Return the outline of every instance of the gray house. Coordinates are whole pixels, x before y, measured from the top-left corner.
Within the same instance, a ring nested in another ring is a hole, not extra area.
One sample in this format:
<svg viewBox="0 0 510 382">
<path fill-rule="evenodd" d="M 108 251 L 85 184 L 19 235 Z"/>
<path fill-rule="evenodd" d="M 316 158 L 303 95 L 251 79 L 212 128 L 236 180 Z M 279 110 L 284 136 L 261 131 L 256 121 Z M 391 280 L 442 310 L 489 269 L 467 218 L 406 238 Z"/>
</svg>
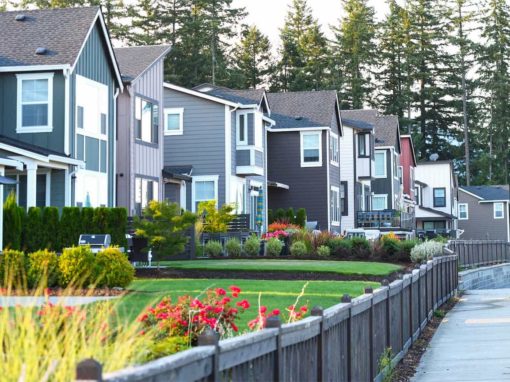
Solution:
<svg viewBox="0 0 510 382">
<path fill-rule="evenodd" d="M 4 196 L 9 192 L 15 192 L 19 204 L 26 207 L 51 205 L 59 207 L 72 205 L 115 206 L 115 140 L 116 98 L 123 87 L 115 57 L 101 11 L 99 7 L 76 8 L 6 12 L 0 13 L 0 33 L 2 40 L 0 47 L 0 170 L 6 177 L 15 180 L 17 184 L 4 186 Z"/>
<path fill-rule="evenodd" d="M 501 240 L 510 241 L 510 229 L 509 210 L 510 198 L 508 185 L 504 186 L 464 186 L 459 188 L 458 219 L 458 228 L 463 231 L 460 238 L 464 240 Z"/>
<path fill-rule="evenodd" d="M 162 200 L 163 192 L 162 170 L 163 166 L 163 129 L 161 125 L 163 118 L 163 79 L 164 59 L 170 50 L 170 46 L 140 46 L 114 49 L 117 58 L 125 88 L 124 92 L 118 96 L 117 145 L 117 167 L 116 171 L 117 191 L 117 205 L 127 208 L 130 215 L 140 215 L 142 210 L 150 200 Z"/>
<path fill-rule="evenodd" d="M 164 84 L 164 165 L 163 174 L 165 185 L 165 199 L 180 203 L 181 207 L 195 212 L 200 201 L 215 200 L 218 206 L 225 204 L 236 204 L 236 214 L 250 214 L 250 224 L 252 229 L 261 230 L 266 226 L 267 216 L 267 189 L 266 176 L 267 166 L 266 133 L 267 127 L 273 123 L 265 92 L 261 90 L 233 90 L 206 84 L 193 89 L 188 89 L 170 84 Z"/>
<path fill-rule="evenodd" d="M 271 111 L 271 118 L 275 120 L 275 125 L 269 129 L 268 140 L 268 162 L 269 208 L 275 210 L 279 208 L 306 208 L 308 221 L 315 221 L 320 229 L 336 231 L 340 231 L 342 197 L 341 199 L 340 158 L 339 139 L 342 135 L 342 127 L 338 99 L 335 91 L 310 91 L 306 92 L 271 93 L 267 95 Z"/>
</svg>

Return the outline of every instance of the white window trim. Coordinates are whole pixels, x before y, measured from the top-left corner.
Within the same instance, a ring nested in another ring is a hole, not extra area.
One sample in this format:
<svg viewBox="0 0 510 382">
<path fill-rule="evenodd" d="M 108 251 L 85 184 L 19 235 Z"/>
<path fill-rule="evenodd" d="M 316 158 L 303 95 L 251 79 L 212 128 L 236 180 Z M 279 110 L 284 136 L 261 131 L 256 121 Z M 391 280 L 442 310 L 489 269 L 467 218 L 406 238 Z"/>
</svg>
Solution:
<svg viewBox="0 0 510 382">
<path fill-rule="evenodd" d="M 333 165 L 337 167 L 339 167 L 340 154 L 340 150 L 339 149 L 340 143 L 338 135 L 332 132 L 331 131 L 330 136 L 329 148 L 332 152 L 331 147 L 331 145 L 333 141 L 336 141 L 337 142 L 336 147 L 337 161 L 336 162 L 333 158 L 335 157 L 332 155 L 331 154 L 330 163 Z"/>
<path fill-rule="evenodd" d="M 313 130 L 313 131 L 300 132 L 300 149 L 301 167 L 322 167 L 322 131 Z M 319 137 L 319 160 L 316 162 L 305 162 L 304 160 L 303 137 L 306 135 L 318 135 Z"/>
<path fill-rule="evenodd" d="M 372 206 L 372 210 L 377 211 L 382 211 L 388 208 L 388 195 L 386 194 L 373 194 L 371 198 Z M 381 209 L 375 209 L 374 207 L 373 198 L 375 197 L 380 197 L 378 198 L 384 197 L 385 201 L 385 208 Z"/>
<path fill-rule="evenodd" d="M 334 226 L 340 226 L 341 210 L 340 201 L 341 203 L 340 192 L 340 188 L 335 186 L 331 186 L 331 191 L 336 192 L 337 198 L 337 205 L 338 221 L 336 220 L 334 220 L 334 215 L 332 212 L 334 211 L 331 211 L 331 225 Z M 332 210 L 332 205 L 330 205 L 330 210 Z"/>
<path fill-rule="evenodd" d="M 494 219 L 505 219 L 505 203 L 501 202 L 497 202 L 499 203 L 493 203 L 493 215 Z M 496 213 L 497 212 L 496 205 L 500 205 L 502 208 L 501 207 L 502 216 L 497 216 Z"/>
<path fill-rule="evenodd" d="M 164 111 L 164 134 L 165 136 L 176 135 L 183 135 L 183 123 L 184 121 L 183 116 L 184 112 L 184 108 L 165 108 Z M 167 127 L 167 116 L 170 114 L 179 114 L 180 118 L 180 128 L 177 130 L 168 130 Z"/>
<path fill-rule="evenodd" d="M 195 197 L 195 184 L 196 182 L 205 181 L 213 181 L 214 183 L 214 199 L 216 202 L 216 206 L 218 206 L 218 187 L 219 175 L 204 175 L 202 176 L 193 176 L 192 179 L 192 212 L 196 212 L 196 201 L 197 201 Z"/>
<path fill-rule="evenodd" d="M 468 203 L 458 203 L 458 219 L 461 220 L 469 220 L 469 208 Z M 461 217 L 461 212 L 460 210 L 461 206 L 465 206 L 466 210 L 466 217 L 464 218 Z"/>
<path fill-rule="evenodd" d="M 50 73 L 38 73 L 20 74 L 16 74 L 17 80 L 17 116 L 16 133 L 34 133 L 53 132 L 53 82 L 54 72 Z M 22 127 L 22 82 L 25 80 L 37 80 L 40 79 L 48 79 L 48 124 L 44 126 L 38 126 Z"/>
<path fill-rule="evenodd" d="M 377 150 L 374 155 L 374 178 L 387 178 L 387 151 L 385 150 Z M 376 171 L 376 158 L 378 154 L 383 154 L 384 156 L 384 175 L 377 175 L 375 169 Z"/>
<path fill-rule="evenodd" d="M 248 120 L 248 115 L 250 114 L 254 114 L 253 112 L 245 111 L 243 112 L 238 112 L 236 118 L 236 145 L 241 146 L 247 146 L 248 144 L 249 125 Z M 243 129 L 245 129 L 244 133 L 244 137 L 245 139 L 241 141 L 240 138 L 240 129 L 241 131 L 240 118 L 242 116 L 244 116 L 244 124 Z M 254 130 L 255 128 L 255 114 L 254 116 Z M 254 133 L 255 135 L 255 130 Z"/>
</svg>

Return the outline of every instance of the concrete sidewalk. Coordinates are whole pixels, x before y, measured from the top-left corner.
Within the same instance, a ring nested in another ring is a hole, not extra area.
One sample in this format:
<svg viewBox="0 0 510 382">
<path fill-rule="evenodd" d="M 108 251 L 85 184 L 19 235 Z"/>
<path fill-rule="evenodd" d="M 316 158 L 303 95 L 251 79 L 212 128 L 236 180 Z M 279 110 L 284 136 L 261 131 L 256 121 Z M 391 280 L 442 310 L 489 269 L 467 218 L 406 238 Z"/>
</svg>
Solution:
<svg viewBox="0 0 510 382">
<path fill-rule="evenodd" d="M 428 381 L 510 381 L 510 289 L 496 289 L 494 290 L 474 290 L 466 292 L 459 303 L 448 313 L 435 334 L 426 352 L 423 356 L 413 380 L 419 382 Z"/>
</svg>

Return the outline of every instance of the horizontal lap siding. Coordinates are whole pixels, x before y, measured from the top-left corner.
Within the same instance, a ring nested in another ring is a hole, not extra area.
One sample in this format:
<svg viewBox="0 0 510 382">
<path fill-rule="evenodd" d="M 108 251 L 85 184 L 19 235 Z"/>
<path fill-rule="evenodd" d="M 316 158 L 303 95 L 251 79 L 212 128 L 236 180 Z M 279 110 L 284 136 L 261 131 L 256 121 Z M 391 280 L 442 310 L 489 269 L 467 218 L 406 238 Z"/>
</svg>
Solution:
<svg viewBox="0 0 510 382">
<path fill-rule="evenodd" d="M 344 136 L 340 138 L 340 169 L 341 181 L 347 182 L 347 199 L 348 208 L 347 215 L 342 216 L 341 221 L 341 231 L 354 228 L 355 202 L 354 186 L 355 182 L 354 175 L 355 166 L 354 159 L 354 132 L 352 128 L 345 126 L 343 128 Z"/>
</svg>

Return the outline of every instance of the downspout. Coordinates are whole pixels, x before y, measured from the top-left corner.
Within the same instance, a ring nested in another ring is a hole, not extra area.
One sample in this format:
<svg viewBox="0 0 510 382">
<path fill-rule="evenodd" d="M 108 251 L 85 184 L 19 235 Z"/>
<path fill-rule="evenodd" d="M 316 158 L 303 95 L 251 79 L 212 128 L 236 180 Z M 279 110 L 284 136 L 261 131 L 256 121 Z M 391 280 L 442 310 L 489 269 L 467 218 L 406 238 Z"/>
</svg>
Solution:
<svg viewBox="0 0 510 382">
<path fill-rule="evenodd" d="M 71 72 L 69 68 L 63 70 L 63 72 L 65 83 L 65 96 L 64 127 L 64 153 L 69 156 L 70 153 L 70 119 L 69 121 L 70 115 L 70 76 Z"/>
<path fill-rule="evenodd" d="M 117 178 L 116 167 L 117 169 L 116 162 L 116 157 L 117 135 L 117 100 L 119 93 L 119 88 L 116 88 L 114 95 L 114 99 L 113 122 L 113 200 L 112 198 L 113 203 L 112 207 L 116 207 L 116 188 Z"/>
</svg>

